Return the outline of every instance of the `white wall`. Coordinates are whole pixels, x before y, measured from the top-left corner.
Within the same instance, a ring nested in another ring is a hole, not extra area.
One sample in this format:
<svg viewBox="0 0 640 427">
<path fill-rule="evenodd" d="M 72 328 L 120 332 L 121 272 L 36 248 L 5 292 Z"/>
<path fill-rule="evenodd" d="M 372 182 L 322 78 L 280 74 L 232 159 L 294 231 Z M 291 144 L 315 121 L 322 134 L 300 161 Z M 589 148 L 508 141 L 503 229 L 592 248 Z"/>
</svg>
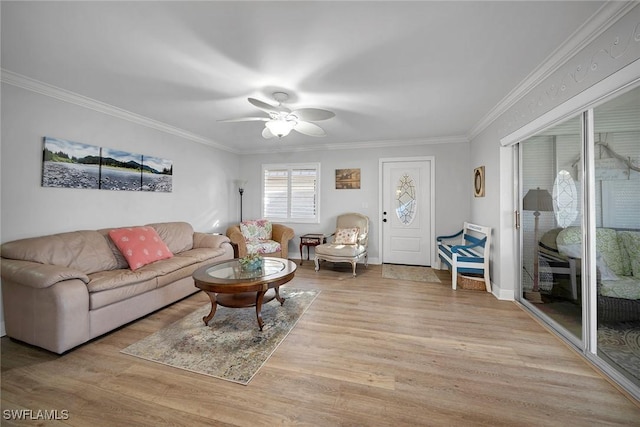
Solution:
<svg viewBox="0 0 640 427">
<path fill-rule="evenodd" d="M 500 298 L 513 298 L 519 278 L 519 245 L 514 224 L 514 213 L 517 203 L 514 192 L 516 166 L 512 148 L 501 148 L 500 139 L 508 135 L 516 134 L 526 127 L 544 125 L 536 122 L 546 115 L 562 118 L 561 113 L 554 113 L 568 104 L 583 103 L 581 98 L 588 90 L 620 73 L 629 74 L 628 70 L 640 59 L 640 39 L 635 37 L 640 19 L 640 5 L 636 5 L 609 27 L 572 56 L 551 74 L 531 88 L 530 92 L 512 106 L 472 140 L 470 154 L 475 163 L 487 165 L 486 172 L 487 197 L 471 199 L 471 220 L 492 227 L 494 231 L 491 264 L 492 281 L 497 285 L 496 295 Z M 596 101 L 596 97 L 587 101 Z M 633 75 L 626 80 L 633 80 Z"/>
<path fill-rule="evenodd" d="M 0 242 L 67 231 L 170 221 L 188 221 L 199 231 L 224 233 L 229 223 L 236 220 L 239 210 L 232 202 L 235 192 L 233 181 L 239 168 L 239 156 L 137 124 L 7 84 L 2 84 L 2 93 Z M 48 136 L 165 158 L 173 161 L 173 192 L 159 193 L 56 188 L 41 187 L 43 136 Z"/>
<path fill-rule="evenodd" d="M 261 218 L 261 164 L 321 162 L 321 202 L 320 224 L 287 224 L 295 230 L 296 236 L 290 243 L 289 249 L 291 258 L 299 258 L 299 236 L 306 233 L 317 232 L 332 233 L 335 228 L 335 221 L 338 214 L 352 211 L 362 213 L 370 217 L 371 225 L 371 235 L 369 241 L 369 262 L 380 263 L 379 232 L 379 158 L 409 158 L 421 156 L 435 156 L 435 213 L 436 235 L 449 234 L 459 230 L 464 222 L 470 218 L 470 198 L 473 194 L 472 177 L 472 168 L 470 168 L 468 143 L 443 143 L 377 148 L 371 147 L 363 148 L 243 155 L 241 161 L 241 178 L 248 180 L 243 198 L 243 219 Z M 335 169 L 361 168 L 361 190 L 335 190 Z"/>
<path fill-rule="evenodd" d="M 224 232 L 227 223 L 236 216 L 237 207 L 228 203 L 230 192 L 234 191 L 232 182 L 239 167 L 239 156 L 91 110 L 5 84 L 2 89 L 2 242 L 27 237 L 79 229 L 142 224 L 151 222 L 181 220 L 191 222 L 196 230 Z M 93 145 L 119 149 L 173 160 L 173 192 L 162 193 L 53 188 L 41 186 L 43 136 L 50 136 Z"/>
<path fill-rule="evenodd" d="M 512 148 L 501 148 L 495 125 L 490 125 L 487 129 L 474 139 L 470 145 L 470 157 L 474 162 L 472 168 L 485 165 L 485 197 L 472 197 L 471 204 L 471 217 L 473 222 L 492 228 L 492 241 L 490 267 L 491 281 L 493 285 L 492 293 L 501 299 L 513 299 L 514 293 L 516 264 L 515 249 L 513 242 L 514 236 L 512 229 L 514 215 L 513 202 L 514 175 L 512 157 Z"/>
</svg>

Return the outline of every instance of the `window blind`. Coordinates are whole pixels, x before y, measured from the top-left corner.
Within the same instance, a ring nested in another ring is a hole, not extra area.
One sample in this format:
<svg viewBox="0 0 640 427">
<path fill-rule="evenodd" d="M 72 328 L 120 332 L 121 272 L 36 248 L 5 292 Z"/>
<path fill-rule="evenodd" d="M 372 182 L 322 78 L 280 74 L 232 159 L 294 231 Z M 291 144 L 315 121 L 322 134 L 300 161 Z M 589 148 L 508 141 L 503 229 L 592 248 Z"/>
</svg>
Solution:
<svg viewBox="0 0 640 427">
<path fill-rule="evenodd" d="M 263 167 L 263 217 L 275 220 L 287 220 L 296 222 L 316 222 L 318 218 L 318 197 L 319 165 L 269 165 Z"/>
</svg>

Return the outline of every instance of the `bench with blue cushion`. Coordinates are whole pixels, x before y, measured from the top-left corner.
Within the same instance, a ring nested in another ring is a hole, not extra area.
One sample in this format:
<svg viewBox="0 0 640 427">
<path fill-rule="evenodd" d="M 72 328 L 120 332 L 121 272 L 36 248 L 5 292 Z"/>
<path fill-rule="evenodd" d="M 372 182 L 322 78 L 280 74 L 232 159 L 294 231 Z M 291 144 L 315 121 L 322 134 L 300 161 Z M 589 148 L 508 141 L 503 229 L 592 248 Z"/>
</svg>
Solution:
<svg viewBox="0 0 640 427">
<path fill-rule="evenodd" d="M 470 223 L 465 222 L 462 230 L 455 234 L 451 235 L 437 237 L 438 253 L 440 264 L 444 263 L 452 273 L 452 287 L 455 291 L 457 287 L 457 279 L 458 273 L 463 274 L 475 274 L 483 276 L 487 292 L 491 292 L 491 288 L 489 272 L 489 257 L 491 234 L 491 228 Z"/>
</svg>

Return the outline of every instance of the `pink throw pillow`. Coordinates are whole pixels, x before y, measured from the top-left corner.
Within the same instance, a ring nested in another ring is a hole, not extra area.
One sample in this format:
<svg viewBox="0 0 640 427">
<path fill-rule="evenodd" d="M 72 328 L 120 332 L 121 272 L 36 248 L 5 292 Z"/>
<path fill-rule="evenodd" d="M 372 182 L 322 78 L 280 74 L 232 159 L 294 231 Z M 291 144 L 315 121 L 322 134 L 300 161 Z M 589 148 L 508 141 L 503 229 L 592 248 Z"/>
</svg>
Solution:
<svg viewBox="0 0 640 427">
<path fill-rule="evenodd" d="M 134 271 L 139 268 L 152 262 L 173 257 L 172 253 L 167 246 L 152 227 L 130 227 L 110 230 L 109 235 L 113 241 L 125 258 L 130 268 Z"/>
</svg>

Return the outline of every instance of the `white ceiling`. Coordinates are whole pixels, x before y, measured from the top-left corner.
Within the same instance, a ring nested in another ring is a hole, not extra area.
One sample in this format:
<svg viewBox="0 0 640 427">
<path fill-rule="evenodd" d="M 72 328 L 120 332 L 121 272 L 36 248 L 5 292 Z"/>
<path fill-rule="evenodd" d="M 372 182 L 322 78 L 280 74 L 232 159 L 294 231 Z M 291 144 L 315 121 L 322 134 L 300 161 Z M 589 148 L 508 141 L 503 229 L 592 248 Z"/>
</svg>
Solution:
<svg viewBox="0 0 640 427">
<path fill-rule="evenodd" d="M 184 130 L 207 143 L 236 152 L 306 149 L 321 146 L 412 143 L 418 141 L 467 140 L 499 105 L 602 7 L 604 2 L 589 1 L 357 2 L 186 2 L 1 2 L 2 62 L 3 69 Z M 264 140 L 261 136 L 262 122 L 222 123 L 217 120 L 262 114 L 246 100 L 250 96 L 269 102 L 276 89 L 290 93 L 290 108 L 315 107 L 333 110 L 337 117 L 319 123 L 328 134 L 322 139 L 294 133 L 282 139 Z"/>
</svg>

